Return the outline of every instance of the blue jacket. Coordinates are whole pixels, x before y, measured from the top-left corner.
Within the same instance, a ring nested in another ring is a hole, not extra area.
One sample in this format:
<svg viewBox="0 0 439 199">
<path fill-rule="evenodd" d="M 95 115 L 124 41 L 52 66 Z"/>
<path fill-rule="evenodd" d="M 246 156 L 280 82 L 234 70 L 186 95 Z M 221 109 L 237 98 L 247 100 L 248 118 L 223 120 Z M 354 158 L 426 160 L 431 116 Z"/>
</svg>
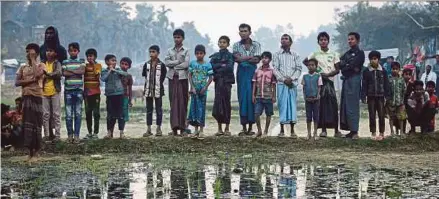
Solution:
<svg viewBox="0 0 439 199">
<path fill-rule="evenodd" d="M 122 81 L 122 76 L 126 76 L 129 74 L 119 68 L 116 68 L 115 71 L 111 71 L 107 68 L 102 71 L 101 76 L 101 80 L 106 83 L 105 84 L 105 94 L 106 96 L 123 95 L 124 93 L 124 87 Z"/>
</svg>

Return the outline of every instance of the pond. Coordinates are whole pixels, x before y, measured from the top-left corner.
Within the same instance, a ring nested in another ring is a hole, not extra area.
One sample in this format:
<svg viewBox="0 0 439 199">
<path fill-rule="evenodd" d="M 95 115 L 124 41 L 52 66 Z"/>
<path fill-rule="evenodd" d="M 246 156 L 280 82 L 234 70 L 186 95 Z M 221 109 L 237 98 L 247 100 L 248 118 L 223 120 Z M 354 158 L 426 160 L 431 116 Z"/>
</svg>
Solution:
<svg viewBox="0 0 439 199">
<path fill-rule="evenodd" d="M 155 163 L 154 161 L 132 160 L 122 163 L 102 162 L 90 160 L 85 164 L 71 164 L 55 163 L 32 166 L 2 165 L 1 198 L 170 198 L 436 198 L 439 194 L 439 169 L 395 169 L 392 164 L 387 168 L 374 166 L 365 164 L 361 165 L 340 162 L 336 163 L 301 162 L 273 160 L 261 161 L 248 161 L 242 158 L 231 161 L 218 161 L 212 164 L 207 161 L 176 161 L 172 164 Z"/>
</svg>

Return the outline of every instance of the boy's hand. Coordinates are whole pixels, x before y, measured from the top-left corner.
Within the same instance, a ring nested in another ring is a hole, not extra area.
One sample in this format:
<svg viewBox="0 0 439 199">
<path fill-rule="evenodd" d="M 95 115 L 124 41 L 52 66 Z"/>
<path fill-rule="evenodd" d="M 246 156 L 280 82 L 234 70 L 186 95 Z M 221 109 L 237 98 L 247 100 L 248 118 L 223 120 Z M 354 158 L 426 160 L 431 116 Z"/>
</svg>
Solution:
<svg viewBox="0 0 439 199">
<path fill-rule="evenodd" d="M 196 92 L 195 88 L 191 88 L 190 93 L 192 94 L 196 94 Z"/>
<path fill-rule="evenodd" d="M 200 95 L 204 95 L 207 89 L 207 87 L 206 89 L 205 87 L 201 89 L 200 94 Z"/>
<path fill-rule="evenodd" d="M 276 97 L 274 95 L 272 98 L 272 103 L 276 103 Z"/>
<path fill-rule="evenodd" d="M 254 95 L 253 94 L 252 99 L 253 104 L 256 104 L 256 99 Z"/>
</svg>

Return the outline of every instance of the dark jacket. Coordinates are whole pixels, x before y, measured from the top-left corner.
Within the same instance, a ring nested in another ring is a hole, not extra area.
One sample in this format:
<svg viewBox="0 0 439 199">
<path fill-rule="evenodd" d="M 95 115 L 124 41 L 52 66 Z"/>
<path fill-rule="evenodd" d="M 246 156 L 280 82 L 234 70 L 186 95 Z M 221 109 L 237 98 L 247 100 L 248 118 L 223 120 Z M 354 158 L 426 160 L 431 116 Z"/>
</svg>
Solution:
<svg viewBox="0 0 439 199">
<path fill-rule="evenodd" d="M 234 84 L 235 82 L 234 69 L 234 58 L 232 53 L 230 53 L 227 49 L 223 49 L 218 52 L 210 56 L 210 62 L 212 66 L 214 73 L 214 80 L 215 82 L 219 80 L 219 79 L 223 79 L 226 83 Z"/>
<path fill-rule="evenodd" d="M 361 74 L 361 73 L 365 59 L 365 55 L 363 50 L 360 50 L 358 46 L 353 48 L 352 48 L 345 53 L 340 59 L 340 63 L 339 65 L 341 72 L 344 77 L 341 78 L 348 78 L 354 75 L 356 75 Z"/>
<path fill-rule="evenodd" d="M 56 28 L 52 26 L 49 26 L 46 30 L 50 28 L 53 28 L 55 33 L 54 39 L 53 41 L 57 47 L 56 51 L 57 55 L 57 60 L 62 63 L 63 61 L 67 59 L 67 52 L 65 48 L 61 45 L 59 39 L 58 32 Z M 46 54 L 47 46 L 49 41 L 48 41 L 46 37 L 45 38 L 44 44 L 40 47 L 40 59 L 42 62 L 46 62 L 47 59 Z"/>
<path fill-rule="evenodd" d="M 387 99 L 390 97 L 389 82 L 388 76 L 386 72 L 380 64 L 375 70 L 372 66 L 369 65 L 363 72 L 362 79 L 362 85 L 361 94 L 362 100 L 365 100 L 367 96 L 368 97 L 384 97 Z"/>
<path fill-rule="evenodd" d="M 166 78 L 167 71 L 166 66 L 162 61 L 158 60 L 159 65 L 161 65 L 160 70 L 160 96 L 164 96 L 165 95 L 164 90 L 164 84 L 163 86 L 164 81 Z M 149 65 L 150 67 L 151 61 L 152 60 L 148 60 L 143 66 L 142 72 L 142 76 L 145 77 L 145 87 L 149 86 L 151 84 L 149 84 L 151 72 L 152 72 L 148 66 Z M 156 79 L 155 78 L 152 83 L 153 83 L 153 87 L 154 89 L 157 85 Z M 147 88 L 145 88 L 145 92 L 149 91 L 149 89 Z M 144 94 L 148 96 L 148 93 L 146 93 Z M 154 73 L 157 74 L 157 73 L 158 72 Z"/>
<path fill-rule="evenodd" d="M 54 66 L 53 72 L 49 73 L 46 73 L 43 82 L 43 88 L 44 90 L 44 86 L 48 79 L 53 79 L 54 81 L 55 88 L 58 93 L 61 92 L 61 84 L 62 70 L 62 66 L 60 62 L 56 60 L 55 61 L 53 64 L 53 68 Z"/>
</svg>

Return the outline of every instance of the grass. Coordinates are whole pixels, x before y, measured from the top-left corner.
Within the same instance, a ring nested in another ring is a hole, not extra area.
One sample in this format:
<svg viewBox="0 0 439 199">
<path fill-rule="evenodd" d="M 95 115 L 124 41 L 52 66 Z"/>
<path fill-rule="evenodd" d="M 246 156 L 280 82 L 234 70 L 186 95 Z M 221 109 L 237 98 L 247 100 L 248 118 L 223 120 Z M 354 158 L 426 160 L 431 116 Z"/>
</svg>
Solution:
<svg viewBox="0 0 439 199">
<path fill-rule="evenodd" d="M 102 139 L 87 141 L 77 145 L 60 142 L 56 144 L 47 144 L 42 148 L 43 152 L 53 154 L 85 155 L 92 154 L 120 153 L 123 154 L 137 154 L 141 153 L 152 154 L 184 154 L 188 153 L 203 154 L 210 154 L 220 151 L 232 153 L 278 153 L 325 149 L 332 150 L 347 150 L 353 152 L 368 152 L 372 151 L 399 152 L 435 152 L 439 151 L 439 132 L 429 135 L 422 135 L 412 136 L 405 139 L 389 138 L 382 141 L 376 141 L 369 139 L 362 139 L 354 140 L 330 138 L 321 139 L 316 141 L 309 141 L 302 139 L 295 140 L 288 138 L 267 137 L 258 139 L 246 137 L 207 137 L 203 140 L 195 140 L 188 138 L 171 137 L 149 138 L 139 138 L 124 140 L 117 139 L 107 140 Z M 23 153 L 23 151 L 19 152 L 7 153 L 2 153 L 2 157 L 6 157 L 18 153 Z"/>
</svg>

